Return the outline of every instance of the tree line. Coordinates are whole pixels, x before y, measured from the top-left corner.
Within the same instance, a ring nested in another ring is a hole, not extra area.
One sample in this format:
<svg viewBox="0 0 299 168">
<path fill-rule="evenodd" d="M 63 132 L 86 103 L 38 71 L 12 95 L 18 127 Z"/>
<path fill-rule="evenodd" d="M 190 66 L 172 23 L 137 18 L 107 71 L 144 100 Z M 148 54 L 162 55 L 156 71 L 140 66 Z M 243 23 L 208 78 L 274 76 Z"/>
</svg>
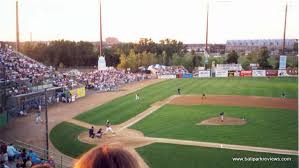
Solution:
<svg viewBox="0 0 299 168">
<path fill-rule="evenodd" d="M 43 42 L 26 42 L 21 44 L 20 48 L 20 52 L 21 52 L 42 63 L 56 67 L 63 66 L 61 67 L 84 66 L 89 66 L 96 65 L 97 61 L 97 52 L 93 44 L 89 42 L 82 42 L 84 41 L 76 42 L 64 40 L 58 40 L 56 41 L 52 41 L 47 43 Z"/>
<path fill-rule="evenodd" d="M 146 38 L 142 38 L 136 43 L 118 43 L 111 46 L 105 46 L 103 52 L 107 66 L 111 66 L 126 69 L 130 69 L 133 71 L 137 71 L 139 67 L 146 67 L 153 64 L 160 64 L 170 66 L 178 66 L 182 65 L 191 72 L 195 67 L 204 66 L 204 54 L 193 51 L 189 52 L 187 51 L 187 47 L 182 42 L 170 39 L 161 40 L 157 43 L 150 39 Z M 77 42 L 65 40 L 55 40 L 57 41 L 45 42 L 25 42 L 21 44 L 20 49 L 21 52 L 42 63 L 56 67 L 69 67 L 92 66 L 96 66 L 99 54 L 98 45 L 97 43 L 86 42 L 82 41 Z M 244 69 L 249 69 L 249 63 L 258 63 L 261 69 L 268 69 L 277 68 L 279 60 L 276 60 L 276 65 L 272 65 L 269 63 L 270 53 L 266 47 L 262 47 L 259 51 L 254 51 L 245 56 L 245 61 L 241 62 Z M 207 68 L 211 68 L 212 61 L 216 64 L 231 63 L 239 63 L 240 54 L 235 51 L 231 51 L 223 57 L 211 57 L 208 59 Z"/>
<path fill-rule="evenodd" d="M 148 38 L 142 38 L 136 43 L 120 43 L 110 46 L 104 48 L 103 53 L 104 54 L 107 66 L 117 67 L 126 69 L 129 68 L 133 71 L 137 71 L 139 67 L 145 67 L 154 64 L 161 64 L 169 66 L 172 65 L 183 65 L 190 69 L 190 70 L 200 65 L 201 57 L 194 52 L 190 53 L 187 52 L 186 47 L 182 42 L 170 39 L 161 40 L 157 43 Z M 20 51 L 34 59 L 48 65 L 59 67 L 93 66 L 97 66 L 97 60 L 99 55 L 98 45 L 90 42 L 82 42 L 84 41 L 77 42 L 65 40 L 57 40 L 46 43 L 44 42 L 25 42 L 21 44 Z"/>
</svg>

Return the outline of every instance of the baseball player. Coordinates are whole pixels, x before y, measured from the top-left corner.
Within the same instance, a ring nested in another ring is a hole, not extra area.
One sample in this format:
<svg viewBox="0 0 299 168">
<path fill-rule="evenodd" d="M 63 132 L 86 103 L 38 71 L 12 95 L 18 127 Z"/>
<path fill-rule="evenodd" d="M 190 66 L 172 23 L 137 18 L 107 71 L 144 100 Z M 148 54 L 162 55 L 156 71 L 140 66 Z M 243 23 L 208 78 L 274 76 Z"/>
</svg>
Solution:
<svg viewBox="0 0 299 168">
<path fill-rule="evenodd" d="M 285 92 L 282 92 L 281 96 L 283 97 L 281 98 L 286 98 L 286 96 Z"/>
<path fill-rule="evenodd" d="M 177 90 L 178 95 L 182 94 L 181 93 L 181 89 L 179 87 Z"/>
<path fill-rule="evenodd" d="M 106 122 L 106 128 L 105 133 L 107 133 L 109 131 L 113 133 L 115 133 L 112 128 L 111 125 L 110 121 L 108 119 Z"/>
<path fill-rule="evenodd" d="M 135 96 L 135 100 L 138 101 L 140 99 L 139 94 L 136 94 Z"/>
<path fill-rule="evenodd" d="M 36 114 L 36 119 L 35 120 L 37 125 L 39 122 L 43 122 L 43 120 L 41 118 L 41 111 L 39 109 Z"/>
<path fill-rule="evenodd" d="M 207 98 L 205 93 L 202 94 L 202 99 L 206 99 Z"/>
<path fill-rule="evenodd" d="M 225 121 L 224 120 L 224 112 L 221 112 L 220 115 L 221 122 Z"/>
</svg>

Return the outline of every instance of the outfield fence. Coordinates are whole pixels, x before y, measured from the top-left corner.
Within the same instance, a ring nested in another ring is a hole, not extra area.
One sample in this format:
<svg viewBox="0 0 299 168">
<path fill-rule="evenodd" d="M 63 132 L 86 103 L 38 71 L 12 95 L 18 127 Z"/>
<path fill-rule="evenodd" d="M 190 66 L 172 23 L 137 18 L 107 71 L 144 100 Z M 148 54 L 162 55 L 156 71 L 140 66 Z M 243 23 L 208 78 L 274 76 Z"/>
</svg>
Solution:
<svg viewBox="0 0 299 168">
<path fill-rule="evenodd" d="M 214 71 L 206 70 L 201 70 L 194 73 L 193 74 L 189 73 L 172 75 L 159 75 L 158 78 L 161 79 L 165 79 L 184 78 L 200 78 L 219 77 L 223 77 L 221 78 L 230 77 L 297 77 L 298 75 L 298 71 L 297 69 L 277 70 L 239 70 L 241 71 L 235 70 L 228 70 L 218 69 Z"/>
</svg>

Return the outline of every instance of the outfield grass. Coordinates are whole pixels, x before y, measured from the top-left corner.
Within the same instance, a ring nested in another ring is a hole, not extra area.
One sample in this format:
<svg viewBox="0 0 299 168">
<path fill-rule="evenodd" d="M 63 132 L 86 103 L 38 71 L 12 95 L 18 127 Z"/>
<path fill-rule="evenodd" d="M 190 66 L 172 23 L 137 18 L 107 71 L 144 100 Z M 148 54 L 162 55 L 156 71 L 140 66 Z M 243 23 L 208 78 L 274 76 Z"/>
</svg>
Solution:
<svg viewBox="0 0 299 168">
<path fill-rule="evenodd" d="M 87 129 L 67 122 L 62 122 L 53 128 L 50 133 L 50 139 L 53 145 L 61 152 L 67 155 L 75 158 L 79 156 L 83 153 L 84 153 L 96 145 L 92 145 L 80 142 L 78 139 L 78 136 L 81 132 L 88 131 Z"/>
<path fill-rule="evenodd" d="M 229 126 L 218 127 L 196 126 L 195 124 L 205 117 L 212 115 L 214 116 L 219 113 L 219 107 L 212 106 L 208 108 L 207 106 L 194 107 L 188 106 L 189 110 L 186 111 L 184 106 L 176 107 L 182 109 L 175 112 L 163 109 L 170 108 L 175 105 L 167 105 L 132 127 L 143 131 L 148 136 L 157 136 L 182 139 L 225 142 L 237 144 L 251 144 L 257 146 L 273 147 L 291 149 L 296 149 L 293 144 L 297 144 L 298 137 L 297 128 L 298 114 L 291 110 L 264 109 L 260 112 L 255 108 L 246 108 L 232 107 L 220 107 L 225 110 L 225 113 L 237 117 L 243 117 L 242 111 L 246 109 L 249 124 L 237 127 Z M 135 102 L 135 93 L 130 94 L 123 96 L 75 117 L 76 119 L 93 124 L 104 124 L 107 119 L 111 120 L 113 124 L 119 124 L 133 117 L 147 109 L 151 104 L 164 99 L 176 93 L 177 88 L 182 88 L 182 94 L 200 94 L 204 92 L 208 94 L 239 95 L 259 96 L 280 97 L 282 92 L 286 92 L 288 98 L 298 98 L 297 78 L 273 78 L 269 79 L 263 78 L 212 78 L 210 79 L 179 79 L 163 81 L 157 84 L 146 87 L 138 92 L 141 98 L 139 102 Z M 94 146 L 80 142 L 77 138 L 80 133 L 87 130 L 85 128 L 64 122 L 51 129 L 50 138 L 55 147 L 63 153 L 72 157 L 76 157 L 85 152 Z M 163 160 L 161 154 L 161 161 L 168 163 L 167 158 Z M 158 159 L 160 155 L 154 156 Z M 190 156 L 191 159 L 197 156 Z M 206 112 L 210 108 L 210 113 Z M 193 115 L 189 113 L 195 111 Z M 179 166 L 183 168 L 189 166 Z M 202 115 L 199 116 L 199 110 Z M 166 167 L 160 165 L 157 167 Z M 213 115 L 212 109 L 215 110 Z M 274 123 L 280 123 L 275 125 Z"/>
<path fill-rule="evenodd" d="M 135 102 L 135 93 L 129 94 L 116 99 L 112 101 L 81 114 L 74 118 L 91 124 L 105 124 L 105 122 L 108 118 L 114 124 L 119 124 L 126 121 L 147 109 L 152 104 L 158 101 L 165 99 L 170 96 L 176 94 L 177 88 L 182 88 L 182 94 L 200 94 L 204 92 L 207 94 L 238 95 L 259 96 L 280 97 L 282 92 L 286 93 L 288 98 L 298 98 L 298 93 L 297 78 L 273 78 L 269 79 L 265 78 L 222 78 L 198 79 L 195 78 L 191 79 L 177 79 L 164 81 L 154 85 L 149 86 L 139 91 L 138 92 L 141 98 L 139 102 Z"/>
<path fill-rule="evenodd" d="M 290 168 L 298 168 L 298 156 L 281 155 L 273 154 L 242 151 L 222 149 L 209 148 L 188 146 L 168 144 L 152 144 L 147 146 L 137 149 L 138 152 L 144 159 L 151 168 L 283 168 L 281 167 Z M 232 161 L 232 157 L 247 157 L 278 158 L 290 158 L 293 160 L 291 161 L 280 162 L 276 161 L 260 161 L 258 162 Z"/>
<path fill-rule="evenodd" d="M 156 137 L 190 140 L 201 141 L 226 143 L 227 144 L 235 144 L 255 146 L 268 147 L 286 149 L 298 149 L 298 113 L 296 110 L 276 109 L 259 108 L 239 107 L 218 106 L 210 105 L 185 106 L 173 105 L 165 105 L 149 116 L 131 127 L 132 129 L 136 129 L 144 133 L 145 136 Z M 224 111 L 226 116 L 241 118 L 245 117 L 248 123 L 246 125 L 238 126 L 217 126 L 197 125 L 197 123 L 212 117 L 218 116 L 220 111 Z"/>
</svg>

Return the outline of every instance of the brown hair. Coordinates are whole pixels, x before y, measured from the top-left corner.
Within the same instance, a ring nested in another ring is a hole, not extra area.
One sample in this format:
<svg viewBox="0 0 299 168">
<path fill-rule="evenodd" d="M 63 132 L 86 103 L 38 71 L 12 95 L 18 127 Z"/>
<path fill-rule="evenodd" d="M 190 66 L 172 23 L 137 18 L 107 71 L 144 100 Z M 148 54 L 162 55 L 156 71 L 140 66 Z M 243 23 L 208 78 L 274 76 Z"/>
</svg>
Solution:
<svg viewBox="0 0 299 168">
<path fill-rule="evenodd" d="M 92 149 L 83 155 L 75 164 L 74 168 L 139 168 L 138 162 L 137 161 L 130 152 L 127 151 L 122 148 L 104 146 L 102 147 L 96 147 Z"/>
</svg>

